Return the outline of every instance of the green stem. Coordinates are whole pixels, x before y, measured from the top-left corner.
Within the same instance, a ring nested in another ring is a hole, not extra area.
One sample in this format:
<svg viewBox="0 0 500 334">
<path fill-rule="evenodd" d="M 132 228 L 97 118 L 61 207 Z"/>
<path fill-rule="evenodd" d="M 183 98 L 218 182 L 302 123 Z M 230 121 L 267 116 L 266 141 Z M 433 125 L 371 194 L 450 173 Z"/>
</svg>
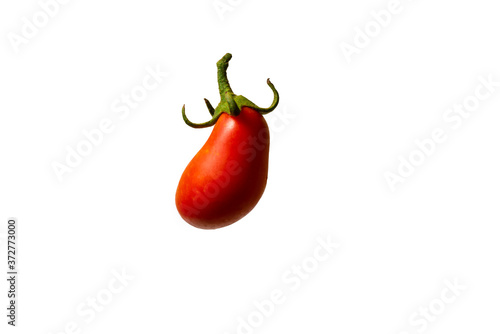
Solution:
<svg viewBox="0 0 500 334">
<path fill-rule="evenodd" d="M 221 95 L 221 100 L 225 100 L 225 95 L 229 92 L 230 94 L 234 94 L 229 84 L 227 76 L 227 69 L 229 64 L 228 64 L 232 56 L 230 53 L 226 53 L 217 63 L 217 77 L 219 89 L 220 97 Z"/>
<path fill-rule="evenodd" d="M 234 94 L 228 82 L 227 73 L 228 64 L 232 57 L 231 53 L 226 53 L 217 63 L 217 76 L 220 96 L 221 100 L 215 109 L 213 107 L 207 99 L 204 100 L 212 117 L 212 119 L 204 123 L 192 123 L 187 117 L 185 113 L 185 107 L 182 108 L 182 117 L 187 125 L 194 128 L 203 128 L 211 126 L 215 124 L 222 113 L 225 113 L 232 116 L 239 116 L 242 107 L 249 107 L 253 109 L 257 112 L 263 115 L 268 113 L 274 110 L 279 102 L 279 96 L 273 84 L 272 84 L 268 78 L 267 83 L 273 92 L 274 96 L 272 104 L 269 108 L 261 108 L 243 96 Z"/>
</svg>

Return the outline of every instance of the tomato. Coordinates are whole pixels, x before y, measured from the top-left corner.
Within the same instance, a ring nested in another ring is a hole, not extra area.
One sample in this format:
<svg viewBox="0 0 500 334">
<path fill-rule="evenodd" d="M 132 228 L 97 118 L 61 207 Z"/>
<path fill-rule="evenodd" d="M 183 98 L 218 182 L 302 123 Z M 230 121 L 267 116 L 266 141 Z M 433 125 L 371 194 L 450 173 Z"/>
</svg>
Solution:
<svg viewBox="0 0 500 334">
<path fill-rule="evenodd" d="M 177 189 L 175 198 L 177 210 L 185 221 L 196 227 L 204 229 L 215 229 L 229 225 L 239 220 L 245 216 L 256 206 L 264 192 L 267 183 L 270 135 L 268 125 L 262 115 L 272 111 L 278 105 L 279 95 L 272 84 L 268 79 L 268 84 L 274 92 L 274 99 L 271 107 L 266 109 L 260 108 L 241 95 L 235 95 L 232 91 L 227 80 L 226 73 L 228 62 L 231 58 L 231 54 L 227 54 L 217 63 L 218 67 L 219 90 L 221 97 L 221 101 L 215 110 L 206 99 L 208 109 L 213 117 L 209 122 L 198 124 L 191 123 L 187 118 L 183 107 L 183 118 L 186 123 L 195 128 L 214 126 L 212 133 L 206 142 L 186 167 L 180 179 Z"/>
</svg>

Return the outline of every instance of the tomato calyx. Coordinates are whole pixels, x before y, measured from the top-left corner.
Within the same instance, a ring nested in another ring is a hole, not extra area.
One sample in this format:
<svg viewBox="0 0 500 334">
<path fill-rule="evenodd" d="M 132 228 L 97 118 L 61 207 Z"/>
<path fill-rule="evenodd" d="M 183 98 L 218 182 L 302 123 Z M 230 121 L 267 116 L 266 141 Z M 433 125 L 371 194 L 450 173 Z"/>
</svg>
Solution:
<svg viewBox="0 0 500 334">
<path fill-rule="evenodd" d="M 183 119 L 188 126 L 195 128 L 202 128 L 209 127 L 215 124 L 223 112 L 233 116 L 239 116 L 242 107 L 249 107 L 263 115 L 269 113 L 275 109 L 279 102 L 279 94 L 269 79 L 267 79 L 267 83 L 273 92 L 274 96 L 271 106 L 267 108 L 261 108 L 256 105 L 245 97 L 241 95 L 234 94 L 228 81 L 227 74 L 227 69 L 232 55 L 227 52 L 217 63 L 217 76 L 220 96 L 221 100 L 215 109 L 206 98 L 205 101 L 207 107 L 212 117 L 212 119 L 204 123 L 192 123 L 187 117 L 185 111 L 185 104 L 182 109 L 182 115 Z"/>
</svg>

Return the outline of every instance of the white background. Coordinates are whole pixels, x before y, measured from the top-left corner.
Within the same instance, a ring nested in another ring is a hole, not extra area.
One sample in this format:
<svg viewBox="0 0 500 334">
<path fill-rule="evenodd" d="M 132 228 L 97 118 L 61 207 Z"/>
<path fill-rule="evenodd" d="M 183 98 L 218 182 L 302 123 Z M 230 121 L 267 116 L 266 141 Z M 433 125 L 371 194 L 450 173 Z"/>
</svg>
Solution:
<svg viewBox="0 0 500 334">
<path fill-rule="evenodd" d="M 498 333 L 500 286 L 498 230 L 500 86 L 455 130 L 442 118 L 447 109 L 473 95 L 482 75 L 500 82 L 500 57 L 498 5 L 492 0 L 457 1 L 401 0 L 399 13 L 348 62 L 341 49 L 342 42 L 353 44 L 358 29 L 375 20 L 369 12 L 387 9 L 389 1 L 350 1 L 232 0 L 231 10 L 219 15 L 211 0 L 197 1 L 69 1 L 16 52 L 8 36 L 21 35 L 25 18 L 31 21 L 42 8 L 36 0 L 1 2 L 0 87 L 0 217 L 4 233 L 8 216 L 19 219 L 19 319 L 15 330 L 6 325 L 7 281 L 1 283 L 1 333 L 61 333 L 74 321 L 80 333 L 396 333 Z M 268 188 L 257 207 L 242 221 L 214 232 L 193 228 L 180 218 L 174 204 L 175 189 L 183 169 L 208 137 L 211 129 L 194 130 L 182 123 L 181 108 L 185 102 L 188 116 L 198 123 L 210 118 L 202 98 L 219 103 L 215 64 L 227 51 L 233 54 L 228 73 L 233 90 L 266 108 L 273 97 L 265 82 L 269 76 L 280 93 L 280 107 L 265 119 L 273 121 Z M 85 138 L 81 131 L 95 129 L 103 118 L 112 119 L 116 128 L 60 183 L 51 165 L 65 162 L 67 146 L 74 147 Z M 417 147 L 414 141 L 429 138 L 434 128 L 443 128 L 448 138 L 392 192 L 383 173 L 397 171 L 400 155 L 407 158 Z M 149 66 L 169 73 L 167 78 L 122 121 L 111 107 L 114 101 L 141 84 Z M 318 243 L 317 238 L 339 241 L 341 247 L 314 269 L 295 291 L 283 280 L 293 264 L 308 263 Z M 134 278 L 90 321 L 78 314 L 77 308 L 106 289 L 114 271 L 125 271 Z M 467 287 L 425 327 L 409 323 L 415 312 L 438 304 L 447 279 Z M 238 330 L 239 318 L 246 320 L 256 309 L 254 302 L 268 299 L 274 288 L 286 292 L 286 298 L 259 326 Z M 5 239 L 0 256 L 5 262 Z"/>
</svg>

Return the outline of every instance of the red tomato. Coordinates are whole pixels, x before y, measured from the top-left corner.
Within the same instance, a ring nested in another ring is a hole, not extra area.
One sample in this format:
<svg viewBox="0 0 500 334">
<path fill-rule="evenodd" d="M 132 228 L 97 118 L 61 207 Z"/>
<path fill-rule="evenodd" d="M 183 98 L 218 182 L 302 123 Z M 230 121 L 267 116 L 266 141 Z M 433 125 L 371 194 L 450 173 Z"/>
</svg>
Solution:
<svg viewBox="0 0 500 334">
<path fill-rule="evenodd" d="M 266 187 L 268 170 L 269 146 L 269 130 L 264 117 L 254 110 L 248 107 L 243 107 L 240 114 L 236 116 L 222 114 L 216 124 L 208 140 L 187 166 L 181 177 L 176 194 L 176 205 L 180 214 L 187 222 L 196 227 L 208 229 L 224 227 L 237 221 L 249 213 L 259 201 Z"/>
<path fill-rule="evenodd" d="M 210 137 L 187 166 L 180 179 L 175 196 L 176 206 L 182 218 L 190 224 L 196 227 L 206 229 L 214 229 L 229 225 L 239 220 L 249 213 L 257 204 L 264 192 L 267 181 L 270 137 L 268 125 L 262 115 L 271 111 L 276 107 L 279 97 L 273 85 L 267 80 L 275 95 L 272 106 L 266 110 L 256 106 L 244 97 L 232 94 L 225 72 L 231 55 L 227 54 L 218 62 L 219 74 L 219 85 L 222 101 L 215 110 L 206 102 L 210 112 L 213 116 L 212 120 L 203 124 L 193 124 L 187 119 L 183 107 L 183 117 L 187 124 L 193 127 L 203 127 L 215 125 Z"/>
</svg>

